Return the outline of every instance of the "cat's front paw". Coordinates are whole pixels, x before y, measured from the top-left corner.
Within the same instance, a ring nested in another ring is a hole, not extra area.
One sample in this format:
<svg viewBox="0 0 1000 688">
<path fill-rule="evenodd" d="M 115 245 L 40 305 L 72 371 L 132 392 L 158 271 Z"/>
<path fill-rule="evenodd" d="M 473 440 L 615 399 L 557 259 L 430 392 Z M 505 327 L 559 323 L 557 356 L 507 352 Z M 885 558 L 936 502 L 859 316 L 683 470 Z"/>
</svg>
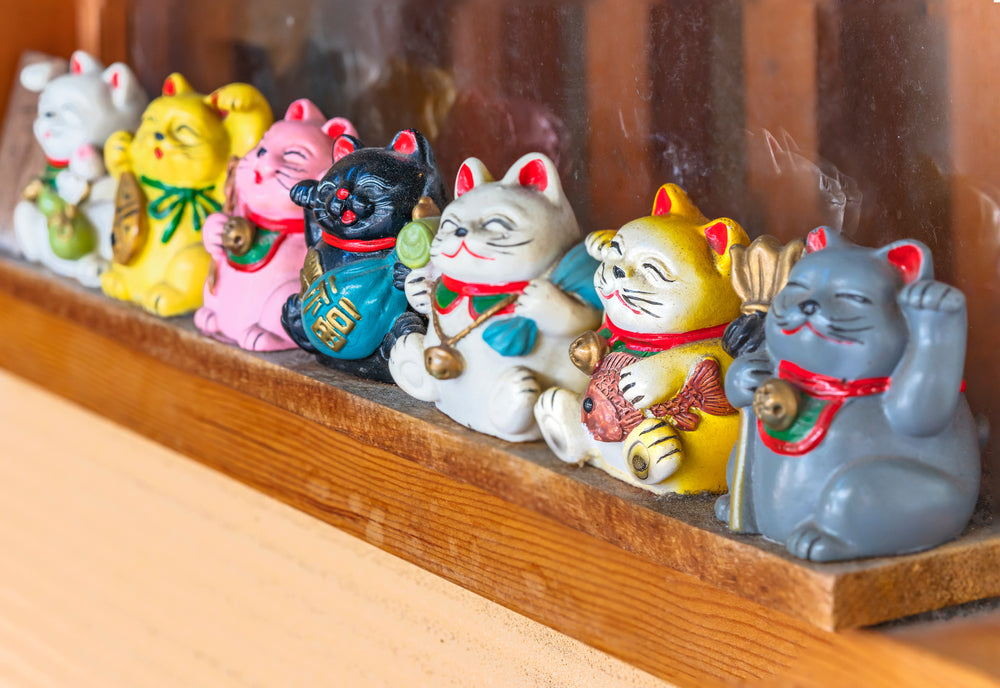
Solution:
<svg viewBox="0 0 1000 688">
<path fill-rule="evenodd" d="M 86 196 L 89 191 L 90 184 L 85 178 L 69 170 L 63 170 L 57 174 L 55 181 L 57 191 L 60 197 L 68 203 L 75 206 Z"/>
<path fill-rule="evenodd" d="M 683 446 L 677 430 L 666 421 L 658 418 L 647 418 L 640 422 L 627 436 L 624 443 L 625 462 L 629 470 L 638 481 L 645 484 L 656 484 L 665 480 L 675 473 L 683 462 Z"/>
<path fill-rule="evenodd" d="M 601 261 L 605 251 L 618 232 L 615 230 L 601 230 L 589 233 L 585 239 L 585 247 L 588 254 L 596 260 Z"/>
<path fill-rule="evenodd" d="M 433 284 L 429 269 L 425 268 L 412 270 L 407 276 L 404 286 L 404 292 L 411 308 L 424 315 L 429 315 L 431 308 L 431 292 Z"/>
<path fill-rule="evenodd" d="M 898 302 L 902 310 L 909 315 L 918 315 L 922 312 L 941 312 L 948 313 L 959 312 L 965 309 L 966 301 L 963 293 L 956 288 L 942 282 L 931 280 L 922 280 L 906 286 L 900 293 L 898 297 Z"/>
<path fill-rule="evenodd" d="M 758 387 L 766 380 L 774 376 L 773 366 L 769 355 L 763 351 L 758 351 L 739 357 L 733 361 L 727 372 L 725 380 L 725 394 L 730 404 L 737 408 L 748 407 L 752 405 L 754 395 Z"/>
<path fill-rule="evenodd" d="M 644 409 L 663 400 L 666 396 L 663 386 L 663 377 L 659 366 L 654 357 L 642 359 L 623 368 L 619 379 L 619 390 L 626 400 L 637 409 Z"/>
<path fill-rule="evenodd" d="M 543 320 L 547 315 L 552 315 L 554 310 L 565 296 L 562 291 L 548 279 L 540 278 L 531 280 L 517 300 L 515 307 L 515 314 L 535 321 Z"/>
<path fill-rule="evenodd" d="M 131 170 L 132 164 L 129 152 L 133 138 L 133 134 L 123 130 L 113 133 L 107 140 L 104 147 L 104 160 L 111 175 L 117 179 L 123 172 Z"/>
</svg>

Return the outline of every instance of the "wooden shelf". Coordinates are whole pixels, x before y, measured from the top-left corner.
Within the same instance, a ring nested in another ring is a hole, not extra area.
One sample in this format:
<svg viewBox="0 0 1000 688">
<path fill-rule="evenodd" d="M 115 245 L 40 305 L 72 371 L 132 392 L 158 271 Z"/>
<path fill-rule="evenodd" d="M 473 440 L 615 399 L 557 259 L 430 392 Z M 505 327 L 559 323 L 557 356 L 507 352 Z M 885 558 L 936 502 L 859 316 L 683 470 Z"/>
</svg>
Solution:
<svg viewBox="0 0 1000 688">
<path fill-rule="evenodd" d="M 1000 539 L 993 528 L 972 527 L 960 540 L 929 553 L 835 565 L 814 565 L 791 559 L 778 546 L 753 537 L 732 535 L 713 519 L 711 498 L 656 498 L 622 484 L 596 470 L 562 465 L 542 444 L 512 445 L 462 429 L 427 404 L 414 402 L 393 386 L 362 381 L 324 369 L 302 352 L 256 355 L 200 337 L 188 318 L 164 321 L 25 264 L 0 258 L 0 365 L 241 481 L 458 584 L 659 675 L 684 684 L 712 679 L 751 679 L 791 670 L 808 655 L 871 651 L 873 634 L 831 634 L 821 630 L 861 625 L 992 595 L 1000 591 L 997 561 Z"/>
</svg>

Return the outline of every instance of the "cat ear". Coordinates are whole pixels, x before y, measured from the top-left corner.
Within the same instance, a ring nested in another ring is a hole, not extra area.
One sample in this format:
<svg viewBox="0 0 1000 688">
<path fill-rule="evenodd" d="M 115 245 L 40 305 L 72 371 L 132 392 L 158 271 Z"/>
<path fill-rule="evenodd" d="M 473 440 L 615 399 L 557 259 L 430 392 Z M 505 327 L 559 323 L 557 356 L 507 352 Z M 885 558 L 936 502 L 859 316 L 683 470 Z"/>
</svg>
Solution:
<svg viewBox="0 0 1000 688">
<path fill-rule="evenodd" d="M 679 215 L 703 222 L 707 219 L 691 201 L 685 191 L 675 184 L 669 183 L 660 187 L 656 194 L 651 215 Z"/>
<path fill-rule="evenodd" d="M 112 102 L 118 110 L 126 110 L 140 107 L 145 100 L 145 96 L 139 83 L 131 69 L 125 64 L 119 62 L 111 65 L 102 73 L 101 78 L 110 88 Z"/>
<path fill-rule="evenodd" d="M 284 116 L 284 120 L 293 121 L 325 120 L 325 117 L 316 105 L 308 99 L 303 98 L 293 101 L 288 107 Z"/>
<path fill-rule="evenodd" d="M 68 68 L 66 61 L 61 59 L 52 59 L 25 66 L 20 73 L 19 79 L 22 86 L 32 92 L 39 92 L 53 79 L 66 73 Z"/>
<path fill-rule="evenodd" d="M 194 92 L 193 88 L 187 80 L 179 73 L 176 72 L 169 75 L 165 80 L 162 87 L 162 95 L 169 97 Z"/>
<path fill-rule="evenodd" d="M 735 245 L 749 245 L 749 240 L 747 234 L 739 224 L 728 218 L 719 218 L 704 224 L 700 229 L 705 238 L 709 248 L 709 252 L 719 273 L 727 277 L 730 275 L 732 260 L 730 249 Z"/>
<path fill-rule="evenodd" d="M 335 139 L 340 136 L 346 134 L 357 138 L 357 132 L 353 124 L 345 118 L 340 117 L 336 117 L 325 122 L 321 127 L 322 132 L 331 138 Z"/>
<path fill-rule="evenodd" d="M 102 63 L 85 51 L 77 50 L 72 53 L 69 65 L 70 73 L 78 75 L 85 74 L 92 74 L 101 72 L 104 68 Z"/>
<path fill-rule="evenodd" d="M 458 198 L 473 188 L 483 183 L 493 181 L 491 174 L 482 161 L 474 157 L 470 157 L 465 160 L 460 167 L 455 183 L 454 198 Z"/>
<path fill-rule="evenodd" d="M 916 281 L 933 279 L 934 275 L 932 255 L 928 247 L 921 242 L 914 240 L 901 240 L 888 245 L 878 250 L 876 255 L 886 260 L 899 271 L 905 285 Z"/>
<path fill-rule="evenodd" d="M 435 166 L 434 157 L 429 143 L 426 138 L 418 131 L 414 129 L 406 129 L 398 132 L 392 140 L 387 149 L 403 155 L 407 155 L 422 161 L 427 165 L 431 167 Z"/>
<path fill-rule="evenodd" d="M 363 145 L 360 140 L 348 134 L 343 134 L 335 139 L 333 147 L 332 160 L 335 163 L 345 156 L 363 147 Z"/>
<path fill-rule="evenodd" d="M 848 244 L 844 240 L 839 230 L 826 226 L 820 226 L 812 230 L 808 235 L 806 241 L 806 252 L 810 253 L 830 247 L 840 247 Z"/>
<path fill-rule="evenodd" d="M 513 186 L 514 185 L 533 189 L 541 193 L 553 203 L 559 206 L 565 201 L 558 172 L 555 165 L 550 158 L 543 154 L 535 152 L 527 154 L 516 161 L 504 176 L 502 184 Z"/>
</svg>

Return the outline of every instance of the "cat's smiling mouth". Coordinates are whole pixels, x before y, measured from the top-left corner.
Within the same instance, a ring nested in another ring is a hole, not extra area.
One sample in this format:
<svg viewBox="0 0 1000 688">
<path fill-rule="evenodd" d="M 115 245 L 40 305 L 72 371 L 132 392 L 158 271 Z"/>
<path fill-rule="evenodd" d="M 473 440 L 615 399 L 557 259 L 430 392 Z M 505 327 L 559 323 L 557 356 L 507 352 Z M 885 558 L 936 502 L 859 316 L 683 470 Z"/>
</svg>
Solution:
<svg viewBox="0 0 1000 688">
<path fill-rule="evenodd" d="M 477 254 L 468 247 L 463 239 L 458 249 L 452 254 L 447 254 L 442 251 L 442 255 L 448 258 L 455 258 L 463 249 L 472 256 L 477 259 L 493 261 L 495 258 Z"/>
<path fill-rule="evenodd" d="M 839 344 L 854 344 L 858 342 L 852 340 L 838 339 L 825 334 L 814 327 L 810 321 L 806 321 L 806 322 L 792 329 L 781 329 L 782 334 L 790 336 L 797 333 L 805 327 L 807 328 L 820 338 Z"/>
<path fill-rule="evenodd" d="M 616 297 L 626 308 L 636 315 L 640 315 L 642 311 L 638 310 L 625 301 L 619 290 L 617 289 L 606 295 L 601 289 L 597 289 L 598 292 L 603 299 L 610 300 Z"/>
</svg>

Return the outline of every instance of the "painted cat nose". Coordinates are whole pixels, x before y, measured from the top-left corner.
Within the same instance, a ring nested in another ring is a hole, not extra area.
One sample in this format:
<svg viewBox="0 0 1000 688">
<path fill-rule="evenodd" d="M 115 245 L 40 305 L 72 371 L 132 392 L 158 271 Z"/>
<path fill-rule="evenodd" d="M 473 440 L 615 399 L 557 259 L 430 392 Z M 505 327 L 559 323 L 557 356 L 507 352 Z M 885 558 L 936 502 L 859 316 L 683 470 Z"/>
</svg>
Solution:
<svg viewBox="0 0 1000 688">
<path fill-rule="evenodd" d="M 455 235 L 459 237 L 463 237 L 467 235 L 469 231 L 465 228 L 461 227 L 457 229 L 456 228 Z"/>
<path fill-rule="evenodd" d="M 157 132 L 153 135 L 157 141 L 161 141 L 165 139 L 165 137 L 163 133 Z"/>
<path fill-rule="evenodd" d="M 814 300 L 808 300 L 799 304 L 798 309 L 803 313 L 808 316 L 813 314 L 818 311 L 820 307 L 818 302 Z"/>
<path fill-rule="evenodd" d="M 618 266 L 614 266 L 612 270 L 613 276 L 618 279 L 626 278 L 626 273 L 622 268 Z"/>
</svg>

